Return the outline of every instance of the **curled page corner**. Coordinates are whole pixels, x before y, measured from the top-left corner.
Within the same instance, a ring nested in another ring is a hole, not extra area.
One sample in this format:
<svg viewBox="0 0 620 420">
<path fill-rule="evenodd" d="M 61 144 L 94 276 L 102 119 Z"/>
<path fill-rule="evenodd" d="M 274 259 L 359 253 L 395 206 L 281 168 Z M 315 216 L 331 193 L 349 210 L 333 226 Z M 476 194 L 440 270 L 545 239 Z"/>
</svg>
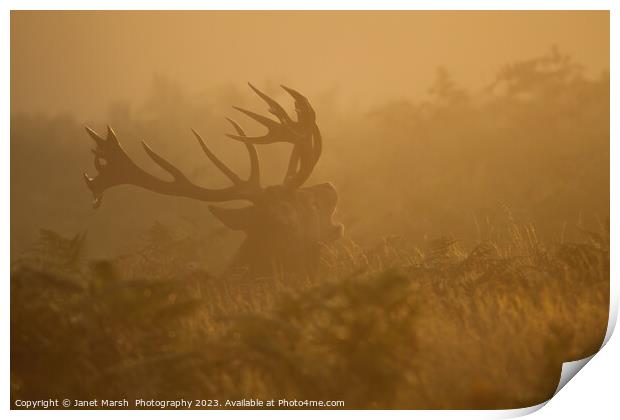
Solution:
<svg viewBox="0 0 620 420">
<path fill-rule="evenodd" d="M 501 415 L 496 418 L 512 418 L 523 417 L 533 413 L 539 410 L 546 405 L 549 400 L 539 403 L 539 404 L 527 407 L 515 409 L 503 410 L 501 411 Z"/>
<path fill-rule="evenodd" d="M 551 398 L 539 404 L 533 406 L 516 409 L 504 410 L 500 418 L 511 418 L 522 417 L 534 413 L 542 408 L 582 369 L 597 353 L 579 360 L 566 362 L 563 363 L 560 378 L 558 385 Z"/>
<path fill-rule="evenodd" d="M 590 361 L 608 342 L 615 328 L 618 310 L 617 305 L 617 300 L 612 298 L 614 293 L 612 289 L 612 297 L 611 301 L 608 325 L 605 337 L 601 346 L 597 352 L 585 358 L 578 360 L 566 362 L 562 364 L 561 376 L 557 387 L 553 395 L 554 396 Z"/>
<path fill-rule="evenodd" d="M 552 398 L 598 353 L 608 342 L 615 328 L 616 324 L 618 311 L 617 304 L 617 299 L 614 299 L 615 292 L 612 287 L 609 319 L 606 334 L 600 349 L 593 354 L 585 358 L 573 361 L 563 363 L 560 377 L 558 385 L 552 397 Z M 504 410 L 502 418 L 512 418 L 525 416 L 533 413 L 539 410 L 547 404 L 552 399 L 550 399 L 539 404 L 532 406 L 518 409 Z"/>
<path fill-rule="evenodd" d="M 554 392 L 554 396 L 584 367 L 594 356 L 595 356 L 596 352 L 595 354 L 579 360 L 566 362 L 562 364 L 561 376 L 557 387 Z"/>
</svg>

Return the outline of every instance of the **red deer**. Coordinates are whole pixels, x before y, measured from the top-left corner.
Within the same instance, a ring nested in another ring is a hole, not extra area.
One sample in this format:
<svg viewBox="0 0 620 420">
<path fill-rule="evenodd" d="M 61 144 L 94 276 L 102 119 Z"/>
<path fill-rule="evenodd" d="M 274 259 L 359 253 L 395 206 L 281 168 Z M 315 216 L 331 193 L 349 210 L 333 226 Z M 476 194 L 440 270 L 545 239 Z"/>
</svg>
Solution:
<svg viewBox="0 0 620 420">
<path fill-rule="evenodd" d="M 322 152 L 322 137 L 316 122 L 316 114 L 306 97 L 291 88 L 281 87 L 294 98 L 297 121 L 293 120 L 277 102 L 250 84 L 251 88 L 266 102 L 277 121 L 238 107 L 234 108 L 266 127 L 268 131 L 265 135 L 252 137 L 246 135 L 241 126 L 232 119 L 228 119 L 237 133 L 226 136 L 243 143 L 249 155 L 250 173 L 247 180 L 242 179 L 214 154 L 196 131 L 192 130 L 206 156 L 231 182 L 231 186 L 220 189 L 207 189 L 194 184 L 180 170 L 154 151 L 145 142 L 141 142 L 149 157 L 172 176 L 172 180 L 163 180 L 148 173 L 136 165 L 127 154 L 110 126 L 105 139 L 87 126 L 86 131 L 96 143 L 94 163 L 98 173 L 94 178 L 84 173 L 87 186 L 93 194 L 93 208 L 99 208 L 105 190 L 118 185 L 133 185 L 162 194 L 184 197 L 210 202 L 222 202 L 234 200 L 250 201 L 250 206 L 238 209 L 209 206 L 210 212 L 228 228 L 245 232 L 246 238 L 233 260 L 233 266 L 245 268 L 250 276 L 256 277 L 279 273 L 292 273 L 313 276 L 318 266 L 321 246 L 334 241 L 343 235 L 343 226 L 333 221 L 337 200 L 337 192 L 330 182 L 302 188 L 310 176 Z M 263 187 L 260 183 L 259 157 L 255 145 L 271 144 L 284 141 L 293 145 L 286 174 L 281 185 Z"/>
</svg>

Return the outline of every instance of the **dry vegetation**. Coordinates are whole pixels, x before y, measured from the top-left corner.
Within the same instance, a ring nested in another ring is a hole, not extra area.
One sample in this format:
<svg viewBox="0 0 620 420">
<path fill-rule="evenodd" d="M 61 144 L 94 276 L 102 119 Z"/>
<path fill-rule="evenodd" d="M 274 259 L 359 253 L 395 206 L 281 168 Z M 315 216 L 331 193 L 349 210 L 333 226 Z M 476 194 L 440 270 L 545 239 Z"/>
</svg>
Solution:
<svg viewBox="0 0 620 420">
<path fill-rule="evenodd" d="M 140 241 L 136 233 L 147 223 L 175 212 L 194 220 L 204 207 L 140 196 L 127 208 L 132 192 L 108 197 L 103 224 L 84 235 L 66 235 L 87 223 L 88 192 L 80 183 L 79 170 L 88 153 L 73 148 L 83 137 L 73 120 L 18 116 L 12 118 L 12 157 L 11 399 L 67 398 L 224 399 L 261 398 L 344 400 L 347 408 L 502 408 L 530 406 L 550 398 L 557 384 L 562 362 L 589 356 L 600 347 L 607 327 L 609 286 L 609 77 L 587 80 L 573 63 L 555 52 L 546 57 L 505 67 L 492 91 L 474 95 L 455 87 L 446 74 L 440 72 L 433 103 L 394 103 L 363 117 L 345 116 L 316 103 L 331 137 L 319 177 L 333 179 L 342 194 L 340 218 L 349 229 L 346 238 L 324 251 L 320 274 L 316 279 L 264 278 L 250 281 L 233 273 L 219 274 L 214 265 L 228 254 L 222 244 L 238 242 L 210 224 L 189 234 L 174 226 L 155 224 Z M 176 133 L 169 125 L 189 127 L 201 108 L 191 113 L 168 109 L 170 116 L 138 121 L 117 109 L 114 124 L 129 133 Z M 120 256 L 100 258 L 102 230 L 118 236 L 103 238 L 110 250 L 125 242 L 133 244 Z M 354 148 L 337 140 L 352 135 L 361 147 Z M 40 232 L 34 246 L 29 246 L 39 225 L 54 227 Z M 31 173 L 46 174 L 44 189 Z M 382 142 L 367 155 L 365 146 Z"/>
<path fill-rule="evenodd" d="M 597 234 L 585 231 L 582 243 L 567 243 L 548 251 L 537 239 L 532 226 L 513 226 L 505 244 L 486 242 L 465 253 L 453 239 L 441 238 L 418 250 L 396 237 L 369 251 L 348 240 L 326 251 L 325 276 L 313 282 L 296 279 L 259 279 L 250 282 L 237 277 L 219 278 L 186 264 L 187 239 L 173 239 L 160 225 L 148 245 L 129 257 L 88 263 L 82 259 L 83 237 L 64 239 L 51 232 L 43 232 L 37 247 L 14 263 L 11 293 L 12 399 L 91 398 L 220 399 L 263 398 L 344 400 L 347 408 L 503 408 L 533 405 L 550 397 L 558 382 L 561 362 L 586 357 L 597 350 L 605 333 L 608 310 L 609 264 L 608 230 Z"/>
</svg>

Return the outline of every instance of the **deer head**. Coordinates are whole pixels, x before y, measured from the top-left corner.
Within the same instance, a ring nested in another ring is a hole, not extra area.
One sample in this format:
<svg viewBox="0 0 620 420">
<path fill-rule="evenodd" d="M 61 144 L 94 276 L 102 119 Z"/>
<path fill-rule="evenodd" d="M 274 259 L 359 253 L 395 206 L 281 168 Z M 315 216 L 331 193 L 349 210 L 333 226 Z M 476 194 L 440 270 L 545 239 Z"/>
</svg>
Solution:
<svg viewBox="0 0 620 420">
<path fill-rule="evenodd" d="M 235 266 L 247 268 L 252 276 L 264 275 L 278 271 L 303 273 L 312 275 L 318 264 L 320 246 L 342 237 L 343 227 L 332 220 L 337 201 L 336 189 L 329 183 L 302 188 L 318 162 L 322 149 L 322 137 L 316 122 L 316 115 L 307 98 L 291 88 L 281 86 L 294 98 L 297 120 L 293 120 L 277 102 L 250 84 L 255 93 L 265 101 L 276 120 L 236 107 L 241 112 L 267 128 L 267 134 L 253 137 L 247 136 L 241 126 L 232 119 L 228 119 L 236 133 L 226 136 L 243 144 L 249 156 L 250 172 L 247 180 L 242 179 L 215 155 L 196 131 L 192 130 L 205 155 L 231 182 L 231 186 L 220 189 L 207 189 L 194 184 L 177 168 L 143 142 L 143 147 L 150 158 L 172 176 L 172 180 L 163 180 L 152 175 L 137 166 L 126 153 L 110 126 L 105 138 L 86 126 L 86 131 L 96 143 L 94 163 L 98 173 L 94 178 L 84 173 L 85 182 L 93 195 L 93 208 L 101 206 L 104 190 L 121 185 L 133 185 L 162 194 L 184 197 L 210 202 L 224 202 L 234 200 L 244 200 L 251 203 L 246 207 L 235 209 L 209 206 L 211 213 L 230 229 L 245 231 L 246 238 L 234 261 Z M 276 143 L 285 142 L 293 145 L 287 171 L 282 184 L 262 188 L 260 181 L 260 165 L 256 145 Z"/>
</svg>

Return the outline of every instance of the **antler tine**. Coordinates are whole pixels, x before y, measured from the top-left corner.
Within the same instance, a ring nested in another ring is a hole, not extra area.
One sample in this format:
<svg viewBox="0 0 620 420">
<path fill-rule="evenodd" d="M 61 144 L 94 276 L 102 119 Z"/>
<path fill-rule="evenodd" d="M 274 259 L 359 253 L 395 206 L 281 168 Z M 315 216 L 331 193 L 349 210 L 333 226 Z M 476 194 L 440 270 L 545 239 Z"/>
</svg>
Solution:
<svg viewBox="0 0 620 420">
<path fill-rule="evenodd" d="M 249 137 L 240 135 L 226 134 L 226 136 L 235 140 L 246 142 L 251 142 L 255 144 L 268 144 L 285 141 L 291 141 L 290 135 L 288 139 L 279 123 L 266 117 L 248 110 L 239 107 L 233 106 L 233 108 L 245 114 L 256 121 L 267 127 L 268 131 L 266 135 Z"/>
<path fill-rule="evenodd" d="M 85 182 L 93 195 L 93 206 L 97 209 L 101 204 L 103 194 L 106 190 L 115 186 L 127 184 L 135 185 L 145 189 L 168 195 L 186 197 L 204 201 L 218 202 L 242 199 L 252 201 L 260 191 L 260 187 L 244 188 L 245 183 L 212 154 L 199 136 L 195 133 L 205 152 L 233 181 L 234 185 L 226 188 L 218 189 L 212 189 L 204 188 L 194 184 L 175 166 L 152 149 L 146 142 L 142 142 L 145 151 L 152 160 L 172 176 L 174 180 L 166 181 L 154 176 L 140 168 L 126 153 L 112 129 L 108 127 L 108 133 L 105 139 L 89 128 L 85 129 L 90 136 L 98 144 L 94 151 L 95 157 L 95 164 L 98 174 L 94 177 L 89 176 L 85 171 L 83 175 Z M 257 158 L 251 157 L 251 161 L 256 165 Z M 253 183 L 256 176 L 252 176 Z M 252 174 L 257 173 L 254 169 Z"/>
<path fill-rule="evenodd" d="M 93 194 L 95 207 L 100 206 L 104 191 L 115 186 L 130 184 L 167 195 L 188 197 L 204 201 L 218 202 L 242 199 L 252 201 L 258 200 L 261 195 L 260 178 L 260 161 L 255 145 L 285 142 L 294 144 L 283 185 L 288 189 L 299 188 L 310 176 L 321 154 L 322 140 L 316 121 L 316 115 L 306 97 L 291 88 L 282 86 L 294 99 L 298 120 L 292 120 L 279 103 L 249 83 L 250 88 L 269 105 L 269 112 L 275 116 L 277 121 L 241 108 L 235 108 L 269 129 L 266 135 L 255 137 L 248 137 L 240 125 L 232 119 L 228 118 L 236 133 L 227 136 L 243 142 L 248 152 L 250 163 L 250 172 L 247 180 L 243 180 L 213 153 L 196 130 L 192 131 L 203 151 L 219 170 L 232 181 L 233 185 L 222 189 L 207 189 L 194 184 L 175 166 L 152 149 L 146 142 L 142 142 L 145 151 L 152 160 L 174 178 L 170 180 L 164 180 L 152 175 L 136 165 L 123 148 L 112 128 L 108 126 L 105 138 L 87 126 L 86 133 L 95 141 L 96 146 L 93 150 L 95 157 L 95 166 L 98 172 L 94 178 L 84 173 L 85 182 Z"/>
<path fill-rule="evenodd" d="M 295 108 L 298 118 L 296 125 L 298 130 L 306 133 L 306 137 L 309 141 L 296 144 L 291 154 L 287 174 L 285 179 L 285 183 L 292 188 L 296 188 L 302 185 L 310 176 L 322 152 L 322 139 L 320 131 L 316 123 L 316 114 L 308 99 L 298 91 L 281 84 L 282 88 L 293 97 L 295 104 Z"/>
<path fill-rule="evenodd" d="M 86 126 L 85 129 L 88 135 L 95 141 L 97 145 L 101 145 L 105 143 L 105 139 L 100 136 L 97 132 L 90 128 L 91 127 Z"/>
<path fill-rule="evenodd" d="M 250 83 L 248 83 L 251 89 L 262 99 L 269 105 L 269 112 L 277 117 L 279 122 L 251 111 L 235 106 L 233 108 L 241 112 L 266 127 L 268 130 L 267 135 L 251 137 L 229 134 L 226 135 L 233 139 L 246 142 L 251 142 L 255 144 L 269 144 L 279 142 L 287 142 L 296 144 L 305 140 L 305 136 L 295 128 L 298 123 L 292 120 L 280 104 L 276 101 L 258 89 Z M 305 98 L 297 92 L 291 89 L 291 95 L 295 95 L 297 105 L 299 98 Z M 311 109 L 308 104 L 305 108 L 302 104 L 296 108 Z"/>
<path fill-rule="evenodd" d="M 279 122 L 239 107 L 233 107 L 266 127 L 268 131 L 264 136 L 248 137 L 239 131 L 240 125 L 233 123 L 237 131 L 237 135 L 227 134 L 230 138 L 252 144 L 267 144 L 279 142 L 286 142 L 294 144 L 283 185 L 293 188 L 301 186 L 309 177 L 320 156 L 322 148 L 322 141 L 316 122 L 316 114 L 306 97 L 297 91 L 284 85 L 281 86 L 294 99 L 297 121 L 293 121 L 278 102 L 261 91 L 250 83 L 248 84 L 252 90 L 269 105 L 269 111 L 278 118 Z"/>
<path fill-rule="evenodd" d="M 254 145 L 248 141 L 244 141 L 244 144 L 247 148 L 250 160 L 250 172 L 249 177 L 247 182 L 260 188 L 260 163 L 258 154 L 256 149 Z M 232 119 L 227 117 L 226 119 L 231 123 L 240 137 L 247 137 L 243 129 L 236 121 Z"/>
<path fill-rule="evenodd" d="M 237 106 L 233 106 L 233 108 L 245 114 L 256 121 L 265 126 L 268 128 L 275 127 L 279 125 L 278 122 L 275 121 L 269 118 L 264 116 Z"/>
<path fill-rule="evenodd" d="M 309 124 L 314 124 L 316 119 L 316 114 L 314 110 L 311 106 L 307 98 L 303 95 L 297 91 L 284 85 L 280 86 L 286 91 L 294 98 L 295 102 L 295 106 L 298 117 L 300 123 Z"/>
<path fill-rule="evenodd" d="M 242 182 L 240 178 L 210 150 L 201 137 L 193 128 L 192 131 L 199 143 L 204 152 L 207 156 L 221 172 L 225 175 L 235 184 L 239 184 Z"/>
<path fill-rule="evenodd" d="M 144 140 L 141 143 L 146 152 L 152 160 L 165 170 L 172 175 L 175 180 L 180 181 L 187 181 L 187 179 L 181 171 L 152 149 L 150 147 Z"/>
<path fill-rule="evenodd" d="M 313 123 L 312 135 L 311 142 L 298 144 L 294 147 L 290 158 L 288 170 L 285 179 L 285 184 L 292 188 L 297 188 L 304 184 L 310 176 L 319 159 L 322 152 L 322 137 L 318 126 Z"/>
<path fill-rule="evenodd" d="M 250 83 L 248 83 L 249 87 L 261 98 L 269 105 L 269 111 L 274 115 L 283 123 L 290 123 L 291 119 L 281 105 L 276 101 L 261 91 Z"/>
</svg>

